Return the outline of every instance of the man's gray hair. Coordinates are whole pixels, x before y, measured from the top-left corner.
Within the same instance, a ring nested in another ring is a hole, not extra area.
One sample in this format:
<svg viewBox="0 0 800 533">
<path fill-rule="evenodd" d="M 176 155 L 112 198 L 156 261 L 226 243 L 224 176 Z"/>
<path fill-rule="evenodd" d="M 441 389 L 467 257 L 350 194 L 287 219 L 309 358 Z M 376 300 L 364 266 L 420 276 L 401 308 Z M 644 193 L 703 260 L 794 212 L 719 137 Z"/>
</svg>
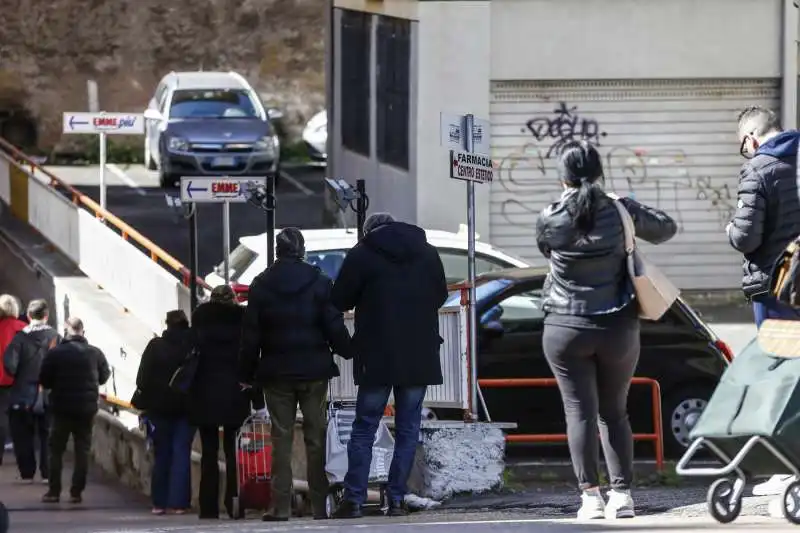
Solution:
<svg viewBox="0 0 800 533">
<path fill-rule="evenodd" d="M 740 133 L 752 134 L 759 137 L 772 132 L 778 131 L 782 131 L 780 120 L 775 112 L 767 108 L 760 106 L 749 106 L 740 113 L 738 119 L 738 126 Z M 744 132 L 743 128 L 747 125 L 750 131 Z"/>
<path fill-rule="evenodd" d="M 379 227 L 389 224 L 395 221 L 394 217 L 390 213 L 380 212 L 371 215 L 365 220 L 363 228 L 364 234 L 367 234 Z"/>
<path fill-rule="evenodd" d="M 8 294 L 2 294 L 0 297 L 0 318 L 19 318 L 20 312 L 20 304 L 16 297 Z"/>
<path fill-rule="evenodd" d="M 45 299 L 36 299 L 29 302 L 27 309 L 27 316 L 32 320 L 43 321 L 47 319 L 49 315 L 49 307 Z"/>
<path fill-rule="evenodd" d="M 71 317 L 66 320 L 66 324 L 67 334 L 71 336 L 83 336 L 85 331 L 83 321 L 79 318 L 75 317 Z"/>
</svg>

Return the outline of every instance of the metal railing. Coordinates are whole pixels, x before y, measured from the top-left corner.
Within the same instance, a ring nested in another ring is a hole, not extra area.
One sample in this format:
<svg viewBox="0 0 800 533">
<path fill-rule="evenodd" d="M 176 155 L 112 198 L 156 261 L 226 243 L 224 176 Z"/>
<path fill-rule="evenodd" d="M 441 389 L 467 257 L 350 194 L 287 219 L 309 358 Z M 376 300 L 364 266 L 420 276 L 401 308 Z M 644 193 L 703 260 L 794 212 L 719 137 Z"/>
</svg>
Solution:
<svg viewBox="0 0 800 533">
<path fill-rule="evenodd" d="M 74 187 L 66 183 L 46 169 L 16 147 L 0 137 L 0 154 L 5 155 L 11 163 L 16 165 L 26 171 L 29 175 L 29 179 L 34 179 L 37 172 L 46 177 L 50 188 L 69 197 L 74 205 L 85 208 L 97 218 L 104 221 L 118 232 L 122 239 L 134 243 L 155 262 L 165 265 L 177 273 L 182 283 L 188 288 L 191 276 L 190 270 L 179 261 L 138 231 Z M 197 282 L 200 287 L 211 290 L 203 279 L 197 276 Z"/>
<path fill-rule="evenodd" d="M 664 470 L 664 451 L 661 394 L 660 384 L 655 380 L 650 378 L 634 377 L 631 382 L 634 385 L 648 385 L 651 389 L 653 426 L 653 433 L 634 433 L 634 440 L 654 442 L 656 465 L 659 472 Z M 557 387 L 556 378 L 497 378 L 495 379 L 478 379 L 479 386 L 483 388 L 549 387 Z M 543 443 L 566 442 L 567 434 L 510 434 L 506 436 L 506 442 L 527 443 Z"/>
</svg>

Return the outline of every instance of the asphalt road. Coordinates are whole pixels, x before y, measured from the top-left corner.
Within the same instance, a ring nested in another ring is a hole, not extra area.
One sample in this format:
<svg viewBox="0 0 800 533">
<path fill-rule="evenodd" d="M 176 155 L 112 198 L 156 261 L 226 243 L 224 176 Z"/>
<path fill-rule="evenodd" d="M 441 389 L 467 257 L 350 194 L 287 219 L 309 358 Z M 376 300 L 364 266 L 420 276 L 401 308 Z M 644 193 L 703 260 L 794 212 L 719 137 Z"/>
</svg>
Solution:
<svg viewBox="0 0 800 533">
<path fill-rule="evenodd" d="M 107 187 L 107 208 L 185 265 L 189 266 L 189 225 L 166 201 L 164 190 L 159 187 L 156 173 L 139 166 L 126 167 L 109 165 L 106 173 Z M 278 186 L 277 197 L 276 223 L 278 227 L 296 226 L 303 229 L 323 227 L 323 214 L 324 168 L 299 168 L 286 171 Z M 198 204 L 198 252 L 199 274 L 202 278 L 223 260 L 223 239 L 222 204 Z M 249 204 L 231 204 L 231 251 L 237 246 L 239 237 L 266 232 L 266 212 Z M 99 202 L 99 170 L 97 166 L 81 167 L 46 167 L 55 175 Z"/>
</svg>

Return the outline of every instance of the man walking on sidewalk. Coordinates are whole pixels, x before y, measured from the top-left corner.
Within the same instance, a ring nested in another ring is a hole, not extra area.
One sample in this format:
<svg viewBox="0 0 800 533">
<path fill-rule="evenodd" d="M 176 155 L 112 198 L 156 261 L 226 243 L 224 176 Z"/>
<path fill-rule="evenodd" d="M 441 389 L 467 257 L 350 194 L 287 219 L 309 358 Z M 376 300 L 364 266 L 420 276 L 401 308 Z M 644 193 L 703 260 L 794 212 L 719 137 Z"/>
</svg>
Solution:
<svg viewBox="0 0 800 533">
<path fill-rule="evenodd" d="M 358 388 L 356 414 L 348 447 L 348 472 L 346 476 L 344 500 L 334 514 L 335 518 L 358 518 L 366 500 L 368 479 L 375 435 L 391 393 L 395 401 L 395 448 L 388 481 L 389 516 L 404 515 L 408 513 L 404 500 L 419 438 L 422 406 L 427 386 L 441 384 L 443 380 L 440 360 L 439 311 L 448 294 L 443 266 L 436 249 L 427 242 L 425 231 L 416 226 L 396 221 L 387 213 L 375 213 L 364 224 L 364 237 L 346 256 L 332 291 L 331 300 L 341 312 L 355 308 L 355 333 L 353 337 L 354 377 Z"/>
<path fill-rule="evenodd" d="M 49 312 L 47 302 L 41 298 L 30 302 L 27 309 L 28 325 L 12 339 L 4 354 L 3 364 L 6 374 L 13 377 L 10 395 L 9 421 L 20 478 L 26 481 L 33 481 L 37 466 L 36 453 L 37 439 L 39 448 L 39 470 L 43 480 L 47 481 L 49 477 L 48 462 L 48 446 L 49 424 L 47 413 L 46 391 L 39 386 L 39 377 L 42 361 L 48 351 L 56 346 L 61 336 L 48 324 Z"/>
<path fill-rule="evenodd" d="M 74 468 L 70 493 L 70 503 L 80 503 L 86 485 L 93 421 L 98 410 L 99 386 L 105 384 L 110 376 L 110 369 L 102 351 L 88 343 L 84 335 L 84 325 L 80 319 L 73 317 L 66 321 L 67 339 L 47 354 L 43 361 L 39 380 L 43 387 L 51 390 L 51 406 L 53 421 L 50 439 L 50 468 L 49 489 L 41 500 L 46 503 L 57 503 L 60 499 L 64 452 L 70 435 L 73 439 L 74 451 Z"/>
</svg>

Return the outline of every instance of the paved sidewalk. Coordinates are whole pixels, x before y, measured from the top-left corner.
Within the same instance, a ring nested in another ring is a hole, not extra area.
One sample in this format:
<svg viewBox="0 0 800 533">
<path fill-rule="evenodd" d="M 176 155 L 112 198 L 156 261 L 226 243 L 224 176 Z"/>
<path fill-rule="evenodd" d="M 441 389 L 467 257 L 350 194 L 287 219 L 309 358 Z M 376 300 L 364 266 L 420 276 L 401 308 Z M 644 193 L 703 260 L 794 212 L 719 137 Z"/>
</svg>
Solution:
<svg viewBox="0 0 800 533">
<path fill-rule="evenodd" d="M 18 473 L 13 454 L 6 453 L 3 464 L 0 468 L 0 498 L 9 510 L 11 521 L 10 533 L 20 532 L 34 533 L 58 531 L 59 533 L 88 532 L 102 529 L 119 528 L 122 524 L 141 519 L 151 519 L 148 502 L 141 495 L 117 486 L 94 475 L 90 475 L 88 486 L 83 496 L 83 504 L 71 505 L 67 503 L 69 483 L 72 475 L 71 462 L 65 456 L 65 469 L 62 483 L 65 488 L 62 496 L 63 502 L 59 504 L 45 504 L 40 501 L 48 487 L 37 477 L 33 483 L 18 481 Z"/>
</svg>

